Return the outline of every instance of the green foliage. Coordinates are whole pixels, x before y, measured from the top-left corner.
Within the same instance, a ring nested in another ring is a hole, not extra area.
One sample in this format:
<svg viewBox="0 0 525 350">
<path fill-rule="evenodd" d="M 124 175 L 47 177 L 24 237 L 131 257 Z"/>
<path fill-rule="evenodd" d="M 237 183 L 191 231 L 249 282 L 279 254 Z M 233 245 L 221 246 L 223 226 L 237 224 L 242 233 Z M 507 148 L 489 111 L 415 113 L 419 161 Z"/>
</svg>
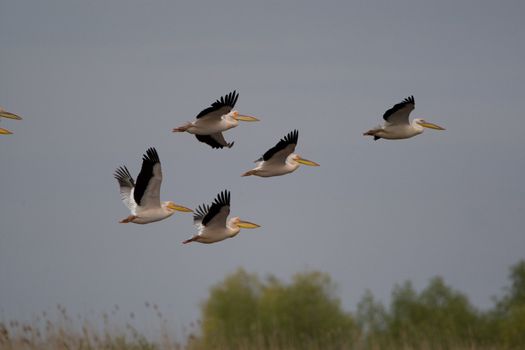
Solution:
<svg viewBox="0 0 525 350">
<path fill-rule="evenodd" d="M 219 341 L 228 344 L 236 339 L 242 339 L 251 337 L 256 331 L 256 321 L 258 317 L 258 301 L 261 290 L 261 284 L 256 276 L 248 274 L 243 270 L 239 270 L 234 274 L 228 277 L 221 283 L 211 289 L 209 300 L 203 306 L 203 310 L 202 331 L 205 336 L 203 340 L 207 347 L 211 347 Z"/>
<path fill-rule="evenodd" d="M 489 317 L 491 324 L 494 329 L 494 333 L 505 346 L 512 348 L 525 348 L 525 261 L 521 261 L 510 268 L 510 279 L 511 283 L 502 298 L 497 301 L 496 308 Z"/>
<path fill-rule="evenodd" d="M 478 315 L 465 296 L 459 292 L 455 291 L 445 284 L 441 278 L 437 277 L 430 281 L 428 286 L 418 294 L 413 289 L 408 281 L 404 286 L 395 288 L 392 294 L 391 310 L 389 317 L 389 334 L 396 343 L 418 345 L 428 342 L 435 344 L 440 344 L 444 347 L 451 344 L 457 344 L 473 337 L 477 324 Z"/>
<path fill-rule="evenodd" d="M 480 312 L 471 305 L 466 296 L 448 286 L 439 277 L 433 278 L 425 289 L 418 293 L 409 281 L 393 289 L 390 306 L 388 312 L 381 303 L 376 302 L 370 292 L 366 293 L 358 306 L 357 319 L 363 333 L 364 342 L 368 348 L 380 349 L 403 348 L 433 348 L 446 349 L 454 347 L 480 347 L 504 349 L 525 349 L 525 260 L 511 267 L 510 279 L 511 283 L 502 298 L 498 300 L 494 309 L 486 312 Z"/>
<path fill-rule="evenodd" d="M 510 271 L 510 275 L 511 285 L 506 288 L 506 292 L 502 298 L 497 302 L 497 312 L 504 314 L 511 311 L 514 307 L 518 307 L 525 305 L 525 261 L 521 261 L 515 265 L 511 267 Z"/>
<path fill-rule="evenodd" d="M 432 278 L 423 290 L 417 292 L 409 281 L 394 287 L 389 307 L 375 300 L 371 292 L 367 291 L 358 305 L 355 317 L 342 310 L 335 286 L 328 275 L 317 272 L 298 273 L 290 283 L 284 283 L 273 276 L 263 280 L 241 269 L 211 289 L 209 299 L 203 304 L 201 335 L 190 342 L 189 349 L 323 349 L 328 348 L 351 349 L 525 349 L 525 260 L 511 267 L 510 285 L 491 311 L 482 312 L 474 308 L 465 295 L 449 286 L 439 277 Z"/>
<path fill-rule="evenodd" d="M 198 348 L 203 347 L 208 349 L 218 347 L 231 349 L 249 346 L 268 347 L 272 346 L 285 347 L 299 347 L 306 348 L 348 343 L 354 335 L 357 328 L 350 315 L 342 310 L 339 299 L 335 297 L 335 286 L 326 274 L 315 272 L 296 274 L 291 284 L 284 284 L 273 276 L 261 282 L 256 276 L 248 274 L 243 270 L 239 270 L 211 289 L 210 296 L 202 308 L 202 336 L 194 341 L 193 347 Z"/>
</svg>

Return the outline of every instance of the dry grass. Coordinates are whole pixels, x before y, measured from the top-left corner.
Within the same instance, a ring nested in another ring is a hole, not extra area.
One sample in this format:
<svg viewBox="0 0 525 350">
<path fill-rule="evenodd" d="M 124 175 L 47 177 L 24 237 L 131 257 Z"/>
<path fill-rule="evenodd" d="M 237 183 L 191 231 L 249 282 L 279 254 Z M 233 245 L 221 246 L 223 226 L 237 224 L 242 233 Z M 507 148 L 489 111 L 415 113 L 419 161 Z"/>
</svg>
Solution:
<svg viewBox="0 0 525 350">
<path fill-rule="evenodd" d="M 93 323 L 86 319 L 79 316 L 74 320 L 61 305 L 57 306 L 56 316 L 51 317 L 45 312 L 37 316 L 30 322 L 22 323 L 14 320 L 6 322 L 0 322 L 0 350 L 37 349 L 47 350 L 66 349 L 85 349 L 144 350 L 158 349 L 179 350 L 183 347 L 171 338 L 167 323 L 157 305 L 146 303 L 146 307 L 154 312 L 159 321 L 160 337 L 155 341 L 150 340 L 137 329 L 133 324 L 136 317 L 134 313 L 128 315 L 128 320 L 123 327 L 117 325 L 123 322 L 112 321 L 112 316 L 116 316 L 119 310 L 117 304 L 110 313 L 103 313 L 98 321 Z"/>
<path fill-rule="evenodd" d="M 297 349 L 306 350 L 323 350 L 327 349 L 350 350 L 380 350 L 384 349 L 399 350 L 494 350 L 498 347 L 481 347 L 465 344 L 454 346 L 433 344 L 424 342 L 417 346 L 384 344 L 380 345 L 365 344 L 363 340 L 357 337 L 352 343 L 344 343 L 320 344 L 314 340 L 307 341 L 294 339 L 283 340 L 282 338 L 266 339 L 261 336 L 254 339 L 242 339 L 224 344 L 217 342 L 210 344 L 203 344 L 200 338 L 193 333 L 189 334 L 183 342 L 178 342 L 171 336 L 168 325 L 157 305 L 146 303 L 146 307 L 155 314 L 159 322 L 160 336 L 155 340 L 149 339 L 133 326 L 136 317 L 133 313 L 129 314 L 129 318 L 124 327 L 119 327 L 112 317 L 118 313 L 119 309 L 117 305 L 110 313 L 103 313 L 99 322 L 91 322 L 84 318 L 78 317 L 73 320 L 64 307 L 58 305 L 56 315 L 51 317 L 45 312 L 35 317 L 32 322 L 22 323 L 16 321 L 0 322 L 0 350 L 23 350 L 27 349 L 56 350 L 66 349 L 91 350 L 105 349 L 112 350 L 224 350 L 293 350 Z"/>
</svg>

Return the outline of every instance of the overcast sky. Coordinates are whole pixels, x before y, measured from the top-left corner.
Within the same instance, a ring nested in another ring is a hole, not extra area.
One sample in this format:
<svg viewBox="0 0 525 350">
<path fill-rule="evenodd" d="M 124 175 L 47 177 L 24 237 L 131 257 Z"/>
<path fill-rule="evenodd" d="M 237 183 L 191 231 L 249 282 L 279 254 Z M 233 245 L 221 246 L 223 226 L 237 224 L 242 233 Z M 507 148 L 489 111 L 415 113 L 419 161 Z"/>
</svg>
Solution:
<svg viewBox="0 0 525 350">
<path fill-rule="evenodd" d="M 436 274 L 469 296 L 477 307 L 491 307 L 491 296 L 501 294 L 510 265 L 525 257 L 524 115 L 525 57 L 525 1 L 186 1 L 105 0 L 87 1 L 56 0 L 48 1 L 1 0 L 0 5 L 0 105 L 24 117 L 23 121 L 2 120 L 1 125 L 15 133 L 0 138 L 0 320 L 27 319 L 60 303 L 82 316 L 110 310 L 115 303 L 123 310 L 143 313 L 145 301 L 155 302 L 178 328 L 199 317 L 199 304 L 206 298 L 209 287 L 240 267 L 263 276 L 270 274 L 286 279 L 294 273 L 310 269 L 328 272 L 337 283 L 346 309 L 353 309 L 367 288 L 386 302 L 394 284 L 409 279 L 420 289 Z M 126 164 L 134 176 L 139 172 L 141 155 L 150 145 L 158 149 L 164 172 L 162 198 L 191 207 L 210 202 L 222 188 L 232 191 L 232 214 L 263 226 L 256 230 L 244 230 L 236 238 L 212 245 L 180 244 L 195 232 L 190 214 L 178 213 L 168 220 L 143 226 L 118 224 L 118 220 L 128 215 L 112 173 L 117 166 Z M 237 110 L 260 117 L 260 123 L 243 123 L 224 135 L 236 145 L 230 150 L 213 150 L 188 134 L 171 134 L 171 129 L 192 118 L 215 99 L 235 89 L 240 93 Z M 298 153 L 321 164 L 320 168 L 302 167 L 290 175 L 268 179 L 239 177 L 259 156 L 295 127 L 300 131 Z M 430 130 L 408 141 L 374 141 L 361 134 L 379 123 L 385 110 L 413 93 L 417 105 L 411 117 L 423 117 L 448 129 L 442 132 Z"/>
</svg>

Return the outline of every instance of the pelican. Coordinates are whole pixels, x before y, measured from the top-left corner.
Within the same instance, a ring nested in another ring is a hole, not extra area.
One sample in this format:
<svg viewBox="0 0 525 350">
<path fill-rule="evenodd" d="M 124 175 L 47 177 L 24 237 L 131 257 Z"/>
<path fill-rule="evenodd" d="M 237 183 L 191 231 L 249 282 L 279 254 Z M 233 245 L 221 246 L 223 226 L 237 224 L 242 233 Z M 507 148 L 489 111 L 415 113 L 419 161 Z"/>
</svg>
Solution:
<svg viewBox="0 0 525 350">
<path fill-rule="evenodd" d="M 194 214 L 194 223 L 199 230 L 198 234 L 184 241 L 183 244 L 194 242 L 204 243 L 208 244 L 218 242 L 228 238 L 234 237 L 240 232 L 241 228 L 252 229 L 260 227 L 259 225 L 247 221 L 243 221 L 238 217 L 234 217 L 226 221 L 230 211 L 230 192 L 225 190 L 218 194 L 211 206 L 204 204 L 198 207 Z"/>
<path fill-rule="evenodd" d="M 428 128 L 438 130 L 446 130 L 442 127 L 428 122 L 423 119 L 417 118 L 413 119 L 411 123 L 409 120 L 409 116 L 411 112 L 415 107 L 414 97 L 410 96 L 401 102 L 395 105 L 384 113 L 383 118 L 385 120 L 384 124 L 379 126 L 364 133 L 365 136 L 373 136 L 375 141 L 382 138 L 387 139 L 406 139 L 423 133 L 424 128 Z"/>
<path fill-rule="evenodd" d="M 4 118 L 17 120 L 21 120 L 22 118 L 19 116 L 15 114 L 9 112 L 4 109 L 5 108 L 0 107 L 0 118 Z M 0 134 L 5 134 L 3 135 L 12 134 L 12 132 L 6 129 L 2 128 L 0 128 Z"/>
<path fill-rule="evenodd" d="M 297 154 L 293 153 L 297 144 L 298 138 L 298 130 L 294 130 L 289 133 L 274 146 L 265 153 L 262 157 L 255 161 L 257 164 L 255 168 L 244 173 L 240 176 L 248 176 L 253 175 L 263 177 L 268 177 L 284 175 L 294 171 L 302 164 L 310 166 L 319 166 L 319 164 L 303 158 Z"/>
<path fill-rule="evenodd" d="M 173 129 L 173 132 L 187 132 L 195 135 L 199 141 L 207 144 L 215 149 L 224 147 L 231 148 L 235 142 L 228 143 L 224 138 L 222 132 L 228 130 L 237 126 L 239 121 L 253 122 L 259 120 L 253 116 L 241 115 L 238 111 L 233 110 L 240 94 L 233 91 L 212 103 L 211 106 L 203 110 L 196 116 L 196 120 L 192 122 L 188 122 L 181 126 Z"/>
<path fill-rule="evenodd" d="M 170 201 L 160 202 L 160 190 L 162 179 L 161 165 L 156 148 L 149 148 L 143 156 L 142 168 L 135 183 L 126 166 L 122 166 L 116 169 L 114 176 L 118 182 L 120 189 L 121 199 L 131 212 L 131 215 L 119 222 L 124 223 L 147 224 L 165 219 L 173 215 L 175 211 L 192 212 L 192 210 Z"/>
</svg>

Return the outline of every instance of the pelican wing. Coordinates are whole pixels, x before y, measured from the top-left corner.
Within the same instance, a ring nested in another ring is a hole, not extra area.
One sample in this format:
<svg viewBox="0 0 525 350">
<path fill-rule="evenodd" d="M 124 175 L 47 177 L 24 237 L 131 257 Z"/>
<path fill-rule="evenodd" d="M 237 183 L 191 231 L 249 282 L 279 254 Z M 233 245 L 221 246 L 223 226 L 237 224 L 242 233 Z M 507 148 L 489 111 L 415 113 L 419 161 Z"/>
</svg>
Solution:
<svg viewBox="0 0 525 350">
<path fill-rule="evenodd" d="M 200 205 L 195 209 L 193 217 L 193 221 L 196 226 L 201 226 L 204 218 L 206 216 L 210 209 L 210 206 L 205 204 L 201 204 L 203 205 Z"/>
<path fill-rule="evenodd" d="M 230 212 L 230 192 L 226 190 L 220 193 L 219 193 L 213 203 L 209 206 L 203 205 L 197 208 L 196 213 L 194 216 L 194 223 L 199 224 L 205 227 L 212 228 L 225 228 L 227 218 Z"/>
<path fill-rule="evenodd" d="M 297 144 L 298 140 L 298 130 L 294 130 L 289 133 L 283 138 L 273 147 L 266 152 L 260 159 L 256 160 L 256 162 L 260 161 L 281 163 L 285 163 L 288 156 L 293 153 Z"/>
<path fill-rule="evenodd" d="M 202 118 L 213 118 L 220 119 L 224 115 L 230 112 L 234 107 L 238 99 L 239 95 L 235 90 L 222 97 L 211 104 L 211 106 L 201 111 L 196 117 L 197 119 Z"/>
<path fill-rule="evenodd" d="M 415 101 L 412 95 L 401 102 L 395 105 L 384 113 L 383 117 L 385 121 L 389 122 L 391 124 L 409 124 L 409 116 L 411 112 L 415 107 Z"/>
<path fill-rule="evenodd" d="M 115 171 L 114 176 L 119 183 L 121 199 L 123 202 L 129 209 L 134 215 L 135 213 L 137 204 L 134 199 L 133 196 L 135 185 L 134 181 L 129 171 L 126 166 L 121 166 Z"/>
<path fill-rule="evenodd" d="M 133 195 L 134 199 L 138 206 L 151 208 L 160 207 L 160 190 L 162 179 L 162 174 L 160 161 L 157 152 L 155 148 L 149 148 L 143 156 L 143 161 L 141 170 L 137 178 L 136 184 Z"/>
<path fill-rule="evenodd" d="M 225 140 L 223 135 L 222 132 L 212 134 L 208 135 L 201 135 L 195 134 L 196 138 L 201 142 L 205 143 L 209 145 L 213 148 L 216 149 L 220 148 L 221 149 L 225 147 L 230 148 L 233 146 L 234 142 L 229 143 Z"/>
</svg>

